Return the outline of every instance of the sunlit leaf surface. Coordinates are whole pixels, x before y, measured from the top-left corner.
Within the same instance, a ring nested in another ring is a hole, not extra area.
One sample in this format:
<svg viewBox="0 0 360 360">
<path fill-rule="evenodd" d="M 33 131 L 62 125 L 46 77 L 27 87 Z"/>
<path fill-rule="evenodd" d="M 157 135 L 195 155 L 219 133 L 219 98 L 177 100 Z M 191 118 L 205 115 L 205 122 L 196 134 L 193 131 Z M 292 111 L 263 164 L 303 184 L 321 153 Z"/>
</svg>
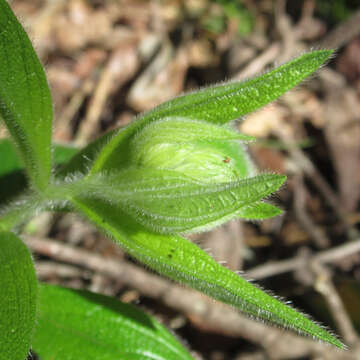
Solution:
<svg viewBox="0 0 360 360">
<path fill-rule="evenodd" d="M 42 360 L 61 360 L 68 359 L 87 360 L 91 359 L 102 360 L 126 360 L 130 359 L 139 360 L 191 360 L 192 358 L 182 345 L 161 325 L 152 317 L 137 309 L 131 305 L 123 303 L 113 298 L 85 291 L 74 290 L 42 284 L 39 289 L 39 309 L 37 325 L 34 338 L 33 347 Z"/>
</svg>

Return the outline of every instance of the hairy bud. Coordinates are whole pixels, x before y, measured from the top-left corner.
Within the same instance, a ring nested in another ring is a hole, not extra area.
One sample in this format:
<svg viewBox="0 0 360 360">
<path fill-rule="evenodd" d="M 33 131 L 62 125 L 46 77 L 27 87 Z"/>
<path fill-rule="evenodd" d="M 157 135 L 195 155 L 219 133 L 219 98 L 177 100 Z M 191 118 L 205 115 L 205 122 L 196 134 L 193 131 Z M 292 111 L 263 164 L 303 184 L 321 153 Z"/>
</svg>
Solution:
<svg viewBox="0 0 360 360">
<path fill-rule="evenodd" d="M 143 128 L 134 138 L 131 145 L 131 150 L 133 161 L 138 167 L 172 170 L 197 180 L 205 182 L 227 182 L 249 177 L 254 175 L 254 167 L 245 149 L 244 143 L 254 139 L 239 133 L 227 126 L 216 125 L 201 121 L 178 117 L 163 119 L 152 123 Z"/>
</svg>

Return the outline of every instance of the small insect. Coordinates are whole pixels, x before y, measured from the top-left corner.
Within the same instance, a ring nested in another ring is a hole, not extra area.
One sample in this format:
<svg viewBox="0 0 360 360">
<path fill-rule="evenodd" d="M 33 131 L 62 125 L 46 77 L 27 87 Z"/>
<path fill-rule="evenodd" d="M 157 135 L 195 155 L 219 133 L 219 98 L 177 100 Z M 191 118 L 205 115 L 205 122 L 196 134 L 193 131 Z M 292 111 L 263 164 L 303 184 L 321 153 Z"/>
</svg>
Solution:
<svg viewBox="0 0 360 360">
<path fill-rule="evenodd" d="M 224 157 L 226 158 L 222 161 L 225 163 L 229 163 L 230 162 L 230 158 L 228 157 Z"/>
</svg>

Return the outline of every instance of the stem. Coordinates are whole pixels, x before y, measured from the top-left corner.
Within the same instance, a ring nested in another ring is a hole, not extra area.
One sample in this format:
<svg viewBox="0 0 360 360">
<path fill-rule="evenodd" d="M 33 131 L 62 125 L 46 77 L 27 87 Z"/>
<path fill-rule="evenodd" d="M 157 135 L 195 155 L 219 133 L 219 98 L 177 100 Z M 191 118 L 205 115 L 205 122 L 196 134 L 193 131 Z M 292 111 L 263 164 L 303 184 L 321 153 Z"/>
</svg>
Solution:
<svg viewBox="0 0 360 360">
<path fill-rule="evenodd" d="M 38 213 L 41 206 L 41 201 L 39 195 L 35 193 L 31 193 L 29 194 L 23 195 L 5 207 L 0 211 L 0 231 L 11 231 L 15 227 L 19 225 Z"/>
<path fill-rule="evenodd" d="M 68 204 L 69 194 L 73 193 L 72 187 L 74 187 L 75 183 L 51 183 L 44 192 L 40 193 L 40 192 L 31 191 L 21 196 L 0 210 L 0 231 L 10 231 L 35 216 L 44 211 L 52 211 L 56 209 L 58 211 L 68 211 Z"/>
</svg>

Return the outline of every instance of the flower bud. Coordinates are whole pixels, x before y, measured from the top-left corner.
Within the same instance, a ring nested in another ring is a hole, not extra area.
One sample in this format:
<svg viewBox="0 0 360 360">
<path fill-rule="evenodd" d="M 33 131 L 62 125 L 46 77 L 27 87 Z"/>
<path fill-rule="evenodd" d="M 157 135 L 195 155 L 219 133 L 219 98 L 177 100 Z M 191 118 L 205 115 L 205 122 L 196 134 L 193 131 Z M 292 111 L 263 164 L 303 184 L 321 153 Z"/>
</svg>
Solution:
<svg viewBox="0 0 360 360">
<path fill-rule="evenodd" d="M 173 170 L 202 182 L 227 182 L 252 176 L 255 172 L 254 167 L 248 155 L 242 142 L 254 140 L 253 138 L 239 133 L 227 126 L 216 125 L 201 121 L 178 117 L 172 117 L 156 121 L 143 128 L 134 138 L 131 144 L 132 161 L 139 167 Z"/>
</svg>

